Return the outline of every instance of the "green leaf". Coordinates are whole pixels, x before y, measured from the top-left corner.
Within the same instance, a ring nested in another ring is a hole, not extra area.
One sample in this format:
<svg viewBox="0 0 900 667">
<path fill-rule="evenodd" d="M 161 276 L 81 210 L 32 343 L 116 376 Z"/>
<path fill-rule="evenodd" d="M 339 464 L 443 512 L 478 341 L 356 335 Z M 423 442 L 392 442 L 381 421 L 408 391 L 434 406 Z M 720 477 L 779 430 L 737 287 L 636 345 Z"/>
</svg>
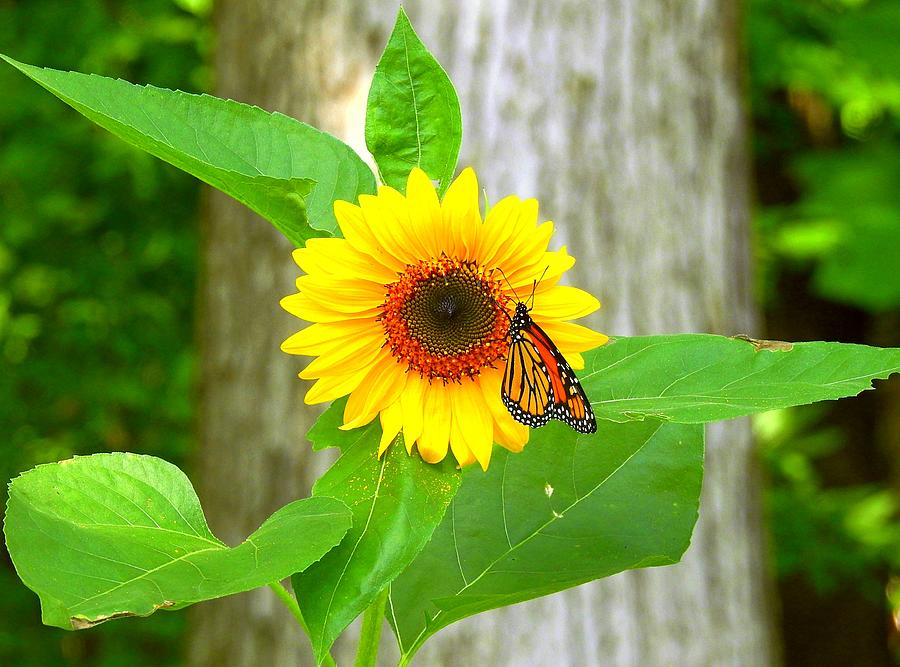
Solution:
<svg viewBox="0 0 900 667">
<path fill-rule="evenodd" d="M 379 460 L 377 454 L 381 430 L 375 422 L 366 427 L 347 431 L 314 430 L 309 433 L 320 450 L 324 444 L 319 439 L 329 435 L 328 444 L 341 447 L 343 456 L 317 482 L 313 491 L 314 497 L 322 494 L 341 499 L 353 511 L 353 527 L 340 544 L 316 564 L 292 578 L 293 587 L 310 631 L 312 644 L 318 660 L 322 659 L 336 638 L 412 561 L 431 537 L 458 488 L 461 476 L 450 459 L 436 465 L 427 464 L 416 454 L 408 455 L 399 437 Z M 337 402 L 320 418 L 329 424 L 343 412 L 342 402 Z"/>
<path fill-rule="evenodd" d="M 703 458 L 703 427 L 649 421 L 624 423 L 600 422 L 596 435 L 577 435 L 559 422 L 532 432 L 532 439 L 520 455 L 496 448 L 487 474 L 473 467 L 465 470 L 461 487 L 431 541 L 410 567 L 392 584 L 387 614 L 405 656 L 411 656 L 429 636 L 455 621 L 483 611 L 546 595 L 628 569 L 676 563 L 688 546 L 698 510 Z"/>
<path fill-rule="evenodd" d="M 308 238 L 335 234 L 337 227 L 331 204 L 337 199 L 356 202 L 359 194 L 375 192 L 375 180 L 369 168 L 351 149 L 336 138 L 292 118 L 236 102 L 205 95 L 195 95 L 91 75 L 29 66 L 1 55 L 3 59 L 94 122 L 129 143 L 164 160 L 232 196 L 265 218 L 294 243 L 301 246 Z"/>
<path fill-rule="evenodd" d="M 580 376 L 598 419 L 625 421 L 650 417 L 685 423 L 703 423 L 797 405 L 852 396 L 871 388 L 873 379 L 883 379 L 900 370 L 900 349 L 825 342 L 790 343 L 694 334 L 617 338 L 605 346 L 585 354 L 586 369 Z"/>
<path fill-rule="evenodd" d="M 310 566 L 341 540 L 351 523 L 348 507 L 333 498 L 319 497 L 295 501 L 278 510 L 238 547 L 229 548 L 210 533 L 197 497 L 186 476 L 175 466 L 155 457 L 115 453 L 80 457 L 35 468 L 12 481 L 4 529 L 7 546 L 19 576 L 40 597 L 44 624 L 70 629 L 83 629 L 113 618 L 148 615 L 159 609 L 181 608 L 192 603 L 237 593 L 275 582 Z"/>
<path fill-rule="evenodd" d="M 376 161 L 382 182 L 405 193 L 407 177 L 412 168 L 418 166 L 439 183 L 439 192 L 443 193 L 449 185 L 456 166 L 462 135 L 460 106 L 456 92 L 447 74 L 415 33 L 405 12 L 401 6 L 392 33 L 375 71 L 368 98 L 365 132 L 366 144 Z"/>
<path fill-rule="evenodd" d="M 356 437 L 373 437 L 369 430 L 375 426 L 373 424 L 366 428 L 347 431 L 339 430 L 344 423 L 343 414 L 348 397 L 343 397 L 332 402 L 331 406 L 321 414 L 307 433 L 307 437 L 314 452 L 334 447 L 345 449 L 349 447 L 356 441 Z"/>
</svg>

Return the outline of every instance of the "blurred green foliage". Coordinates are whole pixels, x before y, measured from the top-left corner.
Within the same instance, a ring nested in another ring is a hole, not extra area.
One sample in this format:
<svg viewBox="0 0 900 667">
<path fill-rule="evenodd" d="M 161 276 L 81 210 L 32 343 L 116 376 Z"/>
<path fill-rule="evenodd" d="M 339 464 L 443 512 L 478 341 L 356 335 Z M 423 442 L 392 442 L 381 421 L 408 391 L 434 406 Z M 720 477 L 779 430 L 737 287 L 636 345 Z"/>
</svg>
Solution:
<svg viewBox="0 0 900 667">
<path fill-rule="evenodd" d="M 746 22 L 758 205 L 755 217 L 757 268 L 768 337 L 789 339 L 820 338 L 883 345 L 900 345 L 900 2 L 890 0 L 748 0 Z M 816 664 L 813 657 L 796 654 L 791 635 L 805 633 L 823 652 L 819 659 L 828 662 L 829 641 L 840 641 L 821 619 L 843 615 L 845 626 L 836 632 L 856 636 L 861 646 L 873 635 L 882 643 L 880 651 L 856 653 L 856 660 L 887 661 L 893 643 L 894 660 L 900 665 L 900 635 L 895 627 L 900 620 L 900 435 L 897 378 L 850 406 L 844 402 L 765 414 L 755 422 L 770 483 L 767 497 L 776 568 L 780 576 L 787 664 Z M 852 595 L 872 609 L 873 634 L 853 624 L 854 612 L 845 607 Z M 792 609 L 799 576 L 810 589 L 799 606 L 818 609 L 819 624 Z"/>
<path fill-rule="evenodd" d="M 885 593 L 885 564 L 900 573 L 900 523 L 897 519 L 900 498 L 883 484 L 858 484 L 839 486 L 827 486 L 816 468 L 816 463 L 845 445 L 841 430 L 827 423 L 827 409 L 817 405 L 801 410 L 784 410 L 767 413 L 755 419 L 755 431 L 763 446 L 763 456 L 770 474 L 769 507 L 773 519 L 771 530 L 777 549 L 779 575 L 785 577 L 800 574 L 808 578 L 816 589 L 827 594 L 849 584 L 877 604 Z"/>
<path fill-rule="evenodd" d="M 189 176 L 127 145 L 96 127 L 6 65 L 0 69 L 0 333 L 0 476 L 8 479 L 36 464 L 99 451 L 125 450 L 149 453 L 182 463 L 192 443 L 193 307 L 196 275 L 198 183 Z M 210 76 L 203 59 L 211 43 L 208 0 L 129 0 L 111 3 L 98 0 L 0 0 L 0 51 L 27 62 L 63 69 L 87 71 L 196 92 L 206 89 Z M 18 581 L 5 553 L 0 577 L 0 664 L 57 665 L 125 665 L 178 663 L 183 614 L 157 614 L 150 619 L 102 626 L 92 633 L 67 633 L 40 626 L 37 598 Z"/>
<path fill-rule="evenodd" d="M 900 283 L 895 272 L 900 263 L 900 91 L 900 4 L 894 0 L 751 0 L 747 25 L 757 171 L 764 208 L 758 218 L 758 240 L 766 286 L 764 295 L 772 299 L 778 271 L 786 267 L 806 265 L 813 267 L 815 288 L 820 296 L 878 312 L 900 307 Z"/>
</svg>

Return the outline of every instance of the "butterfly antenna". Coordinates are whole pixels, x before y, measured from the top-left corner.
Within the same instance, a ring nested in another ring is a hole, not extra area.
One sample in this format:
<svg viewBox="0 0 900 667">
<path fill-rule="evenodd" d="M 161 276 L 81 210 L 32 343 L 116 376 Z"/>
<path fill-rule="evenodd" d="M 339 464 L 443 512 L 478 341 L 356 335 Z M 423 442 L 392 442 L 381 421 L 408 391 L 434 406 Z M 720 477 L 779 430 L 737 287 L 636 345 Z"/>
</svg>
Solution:
<svg viewBox="0 0 900 667">
<path fill-rule="evenodd" d="M 506 281 L 510 289 L 515 296 L 517 301 L 521 301 L 520 298 L 507 277 L 501 268 L 497 267 L 496 270 L 498 270 Z"/>
<path fill-rule="evenodd" d="M 517 303 L 521 301 L 521 300 L 513 287 L 510 282 L 501 268 L 497 267 L 496 266 L 496 270 L 498 270 L 506 281 L 510 289 L 513 293 L 516 298 Z M 507 309 L 502 309 L 504 314 L 506 315 L 508 319 L 512 322 L 512 318 L 506 310 Z"/>
<path fill-rule="evenodd" d="M 534 300 L 536 289 L 538 285 L 544 278 L 550 266 L 546 266 L 539 279 L 534 281 L 532 291 L 529 297 L 529 301 L 531 305 L 528 308 L 529 312 L 534 304 Z"/>
</svg>

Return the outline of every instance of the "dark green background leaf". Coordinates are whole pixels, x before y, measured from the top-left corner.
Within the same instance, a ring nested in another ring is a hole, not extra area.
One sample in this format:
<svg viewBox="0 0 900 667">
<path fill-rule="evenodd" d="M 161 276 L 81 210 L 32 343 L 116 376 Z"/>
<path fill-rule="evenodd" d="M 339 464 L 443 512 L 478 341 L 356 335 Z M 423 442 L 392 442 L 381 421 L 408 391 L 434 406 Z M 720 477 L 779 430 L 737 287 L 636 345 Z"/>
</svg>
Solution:
<svg viewBox="0 0 900 667">
<path fill-rule="evenodd" d="M 364 428 L 342 431 L 314 427 L 309 434 L 317 450 L 329 445 L 342 448 L 342 457 L 315 484 L 313 494 L 330 496 L 341 499 L 353 511 L 353 527 L 340 544 L 315 565 L 292 578 L 293 587 L 310 630 L 312 644 L 320 661 L 336 638 L 410 563 L 428 541 L 458 488 L 461 476 L 451 456 L 438 465 L 427 464 L 416 454 L 408 455 L 400 437 L 392 444 L 379 461 L 377 451 L 381 430 L 376 421 Z M 319 420 L 327 425 L 335 423 L 342 413 L 344 401 L 338 401 Z"/>
<path fill-rule="evenodd" d="M 697 517 L 703 460 L 703 427 L 648 421 L 621 424 L 600 421 L 596 435 L 577 435 L 559 422 L 532 432 L 532 439 L 521 454 L 512 454 L 496 447 L 487 473 L 473 466 L 465 470 L 461 487 L 431 541 L 412 564 L 392 585 L 387 614 L 405 655 L 412 655 L 428 637 L 447 625 L 475 613 L 545 595 L 632 568 L 676 563 L 686 549 Z"/>
<path fill-rule="evenodd" d="M 82 457 L 37 467 L 12 481 L 4 528 L 7 547 L 20 578 L 40 596 L 44 624 L 77 630 L 122 616 L 145 616 L 161 608 L 179 608 L 195 602 L 237 593 L 275 582 L 309 566 L 340 541 L 350 526 L 351 517 L 346 505 L 332 498 L 321 497 L 295 501 L 278 510 L 239 546 L 230 549 L 209 532 L 199 501 L 186 476 L 175 466 L 155 457 L 116 453 Z"/>
<path fill-rule="evenodd" d="M 433 179 L 438 180 L 441 194 L 448 187 L 456 167 L 461 140 L 461 114 L 457 94 L 447 74 L 417 36 L 401 7 L 392 33 L 375 71 L 368 98 L 365 133 L 366 143 L 377 164 L 382 182 L 405 193 L 407 177 L 413 167 L 419 166 Z"/>
<path fill-rule="evenodd" d="M 374 192 L 375 182 L 370 170 L 350 148 L 334 137 L 285 115 L 206 95 L 195 95 L 96 76 L 35 67 L 1 56 L 6 61 L 91 120 L 131 144 L 178 167 L 225 192 L 263 216 L 296 245 L 301 245 L 307 238 L 334 234 L 337 228 L 331 205 L 336 198 L 355 202 L 360 194 Z"/>
<path fill-rule="evenodd" d="M 882 379 L 900 370 L 900 348 L 885 349 L 859 345 L 819 342 L 793 344 L 696 334 L 616 338 L 605 346 L 585 354 L 586 370 L 579 374 L 599 419 L 622 421 L 652 417 L 685 423 L 703 423 L 813 402 L 852 396 L 870 388 L 873 379 Z"/>
</svg>

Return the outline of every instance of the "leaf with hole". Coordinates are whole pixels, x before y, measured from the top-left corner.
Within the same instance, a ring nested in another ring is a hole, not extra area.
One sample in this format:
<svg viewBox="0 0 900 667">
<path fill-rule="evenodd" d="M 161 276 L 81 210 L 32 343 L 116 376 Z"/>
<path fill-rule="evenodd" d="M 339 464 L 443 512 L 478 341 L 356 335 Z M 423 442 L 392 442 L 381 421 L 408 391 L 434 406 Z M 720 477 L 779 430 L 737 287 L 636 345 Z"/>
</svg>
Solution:
<svg viewBox="0 0 900 667">
<path fill-rule="evenodd" d="M 429 637 L 451 623 L 477 613 L 546 595 L 631 568 L 676 564 L 688 546 L 698 511 L 703 455 L 703 427 L 648 420 L 621 424 L 601 420 L 596 434 L 580 435 L 558 422 L 533 431 L 529 444 L 517 455 L 496 447 L 487 473 L 473 467 L 464 471 L 462 485 L 428 545 L 391 587 L 387 615 L 405 656 L 410 658 Z"/>
</svg>

